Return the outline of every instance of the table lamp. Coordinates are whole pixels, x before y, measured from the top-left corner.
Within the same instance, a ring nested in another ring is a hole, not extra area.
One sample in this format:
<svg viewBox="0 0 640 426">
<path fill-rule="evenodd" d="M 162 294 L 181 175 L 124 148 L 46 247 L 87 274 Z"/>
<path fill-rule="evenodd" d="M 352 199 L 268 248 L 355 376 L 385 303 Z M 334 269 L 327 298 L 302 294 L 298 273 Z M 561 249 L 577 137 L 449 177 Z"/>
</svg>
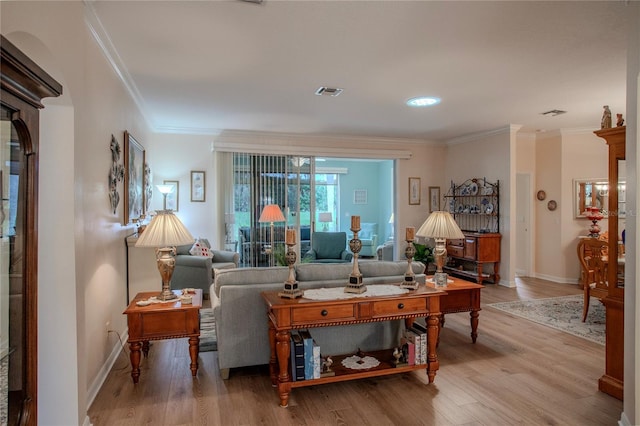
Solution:
<svg viewBox="0 0 640 426">
<path fill-rule="evenodd" d="M 271 255 L 270 262 L 270 266 L 273 266 L 273 259 L 274 231 L 274 222 L 285 222 L 286 220 L 279 206 L 275 204 L 270 204 L 265 206 L 258 220 L 259 223 L 270 223 L 270 247 L 269 251 L 264 250 L 267 254 Z"/>
<path fill-rule="evenodd" d="M 447 239 L 463 239 L 464 235 L 450 213 L 445 211 L 433 211 L 416 233 L 417 236 L 426 237 L 435 239 L 436 245 L 434 251 L 434 255 L 437 267 L 434 279 L 436 286 L 447 286 L 447 274 L 443 272 L 444 261 L 447 253 L 445 244 Z"/>
<path fill-rule="evenodd" d="M 162 291 L 158 297 L 159 299 L 164 301 L 173 299 L 177 297 L 171 290 L 171 279 L 175 265 L 175 257 L 176 250 L 175 246 L 179 245 L 190 244 L 194 242 L 194 238 L 174 213 L 170 210 L 159 210 L 145 230 L 138 239 L 135 245 L 137 247 L 156 247 L 156 252 L 157 264 L 162 280 Z"/>
<path fill-rule="evenodd" d="M 324 224 L 323 225 L 323 232 L 327 232 L 328 230 L 328 223 L 330 223 L 333 221 L 331 212 L 322 212 L 320 213 L 319 214 L 319 221 Z"/>
</svg>

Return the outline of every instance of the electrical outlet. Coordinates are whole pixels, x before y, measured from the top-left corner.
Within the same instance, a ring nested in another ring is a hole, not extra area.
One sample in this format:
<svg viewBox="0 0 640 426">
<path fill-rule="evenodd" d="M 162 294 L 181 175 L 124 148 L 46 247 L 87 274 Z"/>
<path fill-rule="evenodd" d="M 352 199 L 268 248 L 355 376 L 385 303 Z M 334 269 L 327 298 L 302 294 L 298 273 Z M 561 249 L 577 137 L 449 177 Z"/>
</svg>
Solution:
<svg viewBox="0 0 640 426">
<path fill-rule="evenodd" d="M 108 334 L 110 330 L 110 321 L 107 321 L 105 324 L 105 329 Z"/>
</svg>

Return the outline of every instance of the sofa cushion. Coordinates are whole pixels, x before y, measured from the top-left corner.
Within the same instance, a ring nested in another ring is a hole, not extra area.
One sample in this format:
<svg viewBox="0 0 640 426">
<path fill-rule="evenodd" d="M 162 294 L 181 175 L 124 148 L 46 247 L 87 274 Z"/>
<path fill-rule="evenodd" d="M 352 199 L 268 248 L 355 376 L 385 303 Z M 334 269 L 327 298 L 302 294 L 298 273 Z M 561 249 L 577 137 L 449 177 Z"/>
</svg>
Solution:
<svg viewBox="0 0 640 426">
<path fill-rule="evenodd" d="M 348 280 L 348 277 L 353 267 L 350 263 L 341 263 L 328 265 L 319 263 L 304 263 L 296 265 L 296 280 L 301 281 L 335 280 L 338 279 Z"/>
<path fill-rule="evenodd" d="M 268 283 L 283 283 L 288 279 L 289 267 L 259 267 L 257 268 L 242 268 L 224 269 L 216 270 L 214 279 L 213 290 L 219 297 L 221 287 L 227 285 L 248 285 Z"/>
</svg>

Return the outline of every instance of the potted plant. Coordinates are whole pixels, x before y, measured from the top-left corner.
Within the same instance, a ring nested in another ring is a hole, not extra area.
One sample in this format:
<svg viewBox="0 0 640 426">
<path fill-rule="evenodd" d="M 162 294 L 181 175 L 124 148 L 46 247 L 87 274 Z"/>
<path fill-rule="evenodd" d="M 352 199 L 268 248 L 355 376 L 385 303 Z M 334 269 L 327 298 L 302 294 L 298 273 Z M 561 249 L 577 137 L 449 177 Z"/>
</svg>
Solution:
<svg viewBox="0 0 640 426">
<path fill-rule="evenodd" d="M 435 272 L 435 268 L 433 252 L 433 248 L 426 245 L 418 243 L 413 243 L 414 247 L 416 251 L 413 260 L 424 263 L 426 267 L 426 273 L 431 274 Z"/>
</svg>

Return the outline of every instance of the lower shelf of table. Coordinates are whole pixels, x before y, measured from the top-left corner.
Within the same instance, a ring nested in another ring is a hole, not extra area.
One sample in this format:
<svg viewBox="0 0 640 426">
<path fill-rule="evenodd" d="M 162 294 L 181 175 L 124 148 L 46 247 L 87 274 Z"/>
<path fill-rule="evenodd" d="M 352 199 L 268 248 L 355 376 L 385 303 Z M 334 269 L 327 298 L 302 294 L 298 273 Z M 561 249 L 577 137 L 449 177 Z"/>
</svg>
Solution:
<svg viewBox="0 0 640 426">
<path fill-rule="evenodd" d="M 292 388 L 323 384 L 365 378 L 408 372 L 427 368 L 428 364 L 399 366 L 397 367 L 392 364 L 393 360 L 392 349 L 387 350 L 373 351 L 365 352 L 365 355 L 374 357 L 381 363 L 377 366 L 364 370 L 359 370 L 347 368 L 342 365 L 342 360 L 355 354 L 332 356 L 333 362 L 332 369 L 336 374 L 333 376 L 323 377 L 316 379 L 289 382 Z"/>
<path fill-rule="evenodd" d="M 470 278 L 478 281 L 478 271 L 463 270 L 455 268 L 444 266 L 443 269 L 444 271 L 453 275 Z M 487 273 L 480 274 L 483 280 L 489 280 L 495 282 L 495 276 Z"/>
</svg>

